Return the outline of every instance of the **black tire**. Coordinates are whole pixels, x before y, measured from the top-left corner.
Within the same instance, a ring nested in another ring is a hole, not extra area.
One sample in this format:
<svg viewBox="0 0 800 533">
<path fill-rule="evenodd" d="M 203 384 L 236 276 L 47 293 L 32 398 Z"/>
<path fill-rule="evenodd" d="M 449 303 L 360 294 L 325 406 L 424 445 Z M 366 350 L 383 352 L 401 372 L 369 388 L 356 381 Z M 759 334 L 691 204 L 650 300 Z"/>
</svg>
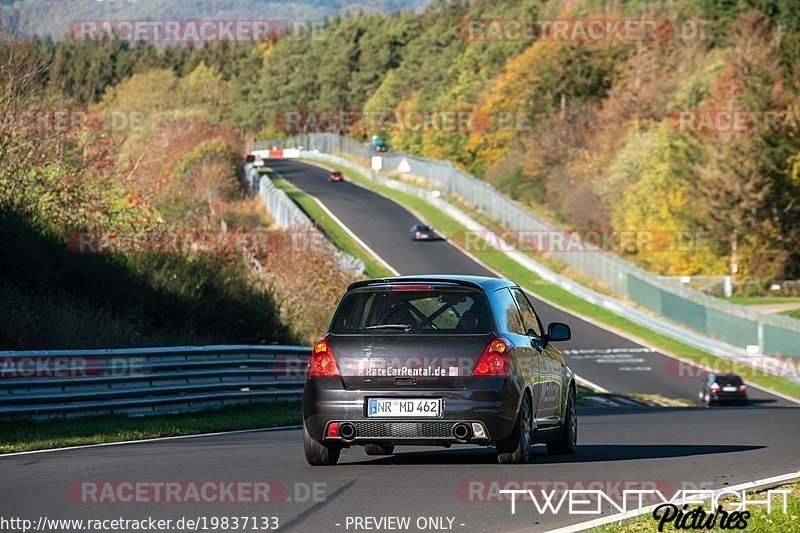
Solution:
<svg viewBox="0 0 800 533">
<path fill-rule="evenodd" d="M 547 442 L 546 444 L 548 452 L 553 455 L 568 455 L 576 453 L 578 431 L 576 409 L 576 401 L 574 389 L 570 386 L 564 422 L 562 426 L 562 435 L 558 440 Z"/>
<path fill-rule="evenodd" d="M 366 454 L 372 456 L 392 455 L 394 452 L 394 444 L 388 444 L 384 445 L 380 444 L 365 444 L 364 449 Z"/>
<path fill-rule="evenodd" d="M 520 464 L 529 463 L 531 456 L 532 411 L 530 396 L 525 393 L 511 436 L 505 441 L 497 444 L 497 454 L 498 462 L 502 464 Z"/>
<path fill-rule="evenodd" d="M 335 465 L 338 461 L 340 456 L 341 448 L 332 446 L 324 445 L 311 438 L 304 425 L 304 447 L 305 457 L 309 465 L 316 466 L 328 466 Z"/>
</svg>

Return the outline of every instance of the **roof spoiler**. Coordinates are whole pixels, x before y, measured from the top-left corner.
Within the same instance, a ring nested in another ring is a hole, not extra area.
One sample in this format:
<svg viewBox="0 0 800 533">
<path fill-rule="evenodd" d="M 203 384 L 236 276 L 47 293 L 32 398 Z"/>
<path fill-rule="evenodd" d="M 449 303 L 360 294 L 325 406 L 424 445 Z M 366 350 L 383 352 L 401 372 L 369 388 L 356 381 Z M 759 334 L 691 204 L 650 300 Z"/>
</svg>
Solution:
<svg viewBox="0 0 800 533">
<path fill-rule="evenodd" d="M 479 284 L 471 281 L 456 279 L 429 277 L 424 277 L 404 276 L 402 277 L 396 277 L 372 279 L 358 281 L 349 285 L 347 289 L 348 291 L 359 288 L 371 286 L 403 283 L 427 283 L 434 284 L 453 285 L 473 288 L 483 290 L 483 287 Z"/>
</svg>

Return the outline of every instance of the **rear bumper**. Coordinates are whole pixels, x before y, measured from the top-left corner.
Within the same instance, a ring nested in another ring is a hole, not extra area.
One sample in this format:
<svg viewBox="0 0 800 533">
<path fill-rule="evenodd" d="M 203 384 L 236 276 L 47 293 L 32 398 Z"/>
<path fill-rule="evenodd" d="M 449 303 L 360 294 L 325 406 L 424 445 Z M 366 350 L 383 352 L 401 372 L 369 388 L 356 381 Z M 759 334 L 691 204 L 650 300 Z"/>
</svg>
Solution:
<svg viewBox="0 0 800 533">
<path fill-rule="evenodd" d="M 412 444 L 427 444 L 468 443 L 488 445 L 506 439 L 512 431 L 521 397 L 521 392 L 515 381 L 508 378 L 495 378 L 471 379 L 467 388 L 448 390 L 345 390 L 340 378 L 316 378 L 307 380 L 303 398 L 303 413 L 305 426 L 311 437 L 320 442 L 348 444 L 383 443 Z M 387 398 L 441 398 L 443 402 L 443 412 L 440 418 L 375 419 L 367 416 L 367 399 L 376 397 Z M 352 439 L 326 438 L 328 426 L 331 422 L 351 423 L 356 432 Z M 458 438 L 458 424 L 466 424 L 468 432 L 466 437 Z M 475 436 L 472 424 L 479 424 L 485 433 L 485 437 Z"/>
<path fill-rule="evenodd" d="M 710 399 L 712 403 L 720 404 L 729 403 L 746 403 L 748 400 L 747 393 L 742 393 L 736 392 L 734 393 L 723 393 L 711 394 Z"/>
</svg>

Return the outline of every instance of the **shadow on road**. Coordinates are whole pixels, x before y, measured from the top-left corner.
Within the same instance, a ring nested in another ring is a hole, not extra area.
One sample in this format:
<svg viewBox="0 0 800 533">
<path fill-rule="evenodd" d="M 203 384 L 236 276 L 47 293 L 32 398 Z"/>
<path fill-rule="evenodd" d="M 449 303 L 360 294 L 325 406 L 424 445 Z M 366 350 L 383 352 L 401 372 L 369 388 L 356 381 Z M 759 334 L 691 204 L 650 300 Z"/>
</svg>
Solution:
<svg viewBox="0 0 800 533">
<path fill-rule="evenodd" d="M 681 457 L 749 451 L 765 448 L 765 446 L 719 445 L 579 445 L 577 454 L 570 456 L 550 456 L 540 445 L 534 448 L 533 463 L 544 464 L 598 462 Z M 494 449 L 481 449 L 459 448 L 438 451 L 406 452 L 400 451 L 397 455 L 376 459 L 368 459 L 348 464 L 395 465 L 452 464 L 496 464 L 497 460 Z"/>
</svg>

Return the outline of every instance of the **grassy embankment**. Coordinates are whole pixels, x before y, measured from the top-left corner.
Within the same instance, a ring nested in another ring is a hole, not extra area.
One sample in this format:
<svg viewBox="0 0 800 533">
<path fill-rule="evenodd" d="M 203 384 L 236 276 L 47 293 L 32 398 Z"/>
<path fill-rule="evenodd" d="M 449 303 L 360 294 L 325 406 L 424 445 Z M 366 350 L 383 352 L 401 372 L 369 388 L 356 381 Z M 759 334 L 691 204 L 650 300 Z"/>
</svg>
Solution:
<svg viewBox="0 0 800 533">
<path fill-rule="evenodd" d="M 73 419 L 59 419 L 36 421 L 3 421 L 3 431 L 0 435 L 0 453 L 8 453 L 62 447 L 197 434 L 222 431 L 252 429 L 301 424 L 300 401 L 286 402 L 262 402 L 198 412 L 142 417 L 125 417 L 114 415 L 107 415 Z"/>
</svg>

